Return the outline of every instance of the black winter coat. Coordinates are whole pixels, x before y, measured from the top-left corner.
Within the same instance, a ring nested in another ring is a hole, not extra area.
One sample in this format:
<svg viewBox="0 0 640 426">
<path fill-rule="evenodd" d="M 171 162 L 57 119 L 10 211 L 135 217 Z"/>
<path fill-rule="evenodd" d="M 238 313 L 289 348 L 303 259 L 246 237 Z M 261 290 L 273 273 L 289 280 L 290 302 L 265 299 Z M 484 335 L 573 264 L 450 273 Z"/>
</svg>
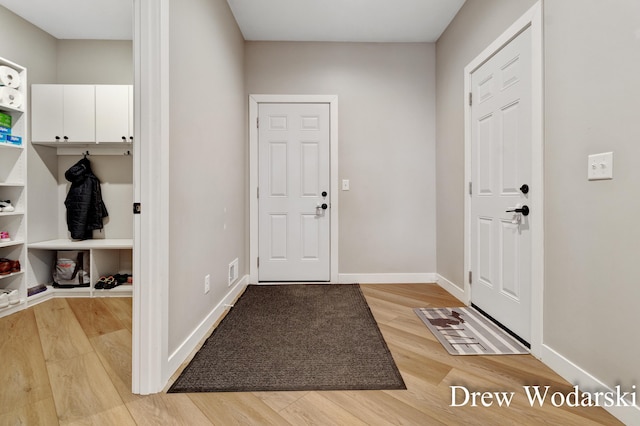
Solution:
<svg viewBox="0 0 640 426">
<path fill-rule="evenodd" d="M 67 223 L 72 239 L 78 239 L 83 240 L 92 238 L 92 230 L 103 229 L 103 218 L 107 217 L 108 213 L 105 205 L 102 199 L 100 183 L 97 177 L 92 172 L 89 160 L 87 158 L 83 158 L 65 172 L 65 178 L 72 184 L 65 200 L 65 205 L 67 209 Z"/>
</svg>

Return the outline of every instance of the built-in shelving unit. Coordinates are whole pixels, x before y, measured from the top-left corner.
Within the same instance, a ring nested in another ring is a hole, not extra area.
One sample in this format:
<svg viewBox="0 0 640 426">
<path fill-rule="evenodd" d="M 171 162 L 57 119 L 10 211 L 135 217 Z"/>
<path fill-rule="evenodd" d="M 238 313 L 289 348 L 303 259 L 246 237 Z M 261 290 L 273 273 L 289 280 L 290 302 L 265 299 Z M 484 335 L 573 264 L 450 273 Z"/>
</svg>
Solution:
<svg viewBox="0 0 640 426">
<path fill-rule="evenodd" d="M 11 200 L 13 211 L 0 211 L 0 232 L 9 232 L 10 241 L 0 241 L 0 258 L 20 261 L 20 271 L 0 275 L 0 292 L 18 291 L 18 300 L 8 306 L 0 306 L 0 318 L 53 297 L 97 297 L 130 296 L 133 292 L 131 283 L 122 284 L 110 289 L 96 289 L 95 284 L 101 277 L 118 274 L 131 274 L 133 269 L 133 223 L 131 206 L 133 195 L 132 168 L 133 140 L 132 85 L 31 85 L 31 103 L 27 109 L 27 72 L 25 68 L 0 57 L 0 66 L 10 67 L 19 75 L 20 85 L 16 88 L 22 98 L 22 105 L 4 106 L 0 92 L 0 112 L 11 116 L 11 134 L 21 138 L 19 143 L 15 140 L 5 142 L 0 136 L 0 200 Z M 95 167 L 106 180 L 103 187 L 103 199 L 107 195 L 110 214 L 104 231 L 93 235 L 97 238 L 80 241 L 72 240 L 63 224 L 65 215 L 64 200 L 69 184 L 64 177 L 64 171 L 77 160 L 72 157 L 92 156 Z M 87 252 L 89 267 L 89 287 L 53 288 L 52 283 L 57 252 L 66 250 Z M 27 180 L 33 188 L 34 205 L 46 200 L 34 213 L 33 235 L 28 235 Z M 27 174 L 27 144 L 30 139 L 37 155 L 28 160 L 35 161 L 33 176 Z M 31 110 L 31 130 L 29 139 L 26 111 Z"/>
<path fill-rule="evenodd" d="M 21 138 L 16 141 L 8 141 L 6 136 L 0 140 L 0 200 L 10 200 L 14 210 L 9 212 L 0 212 L 0 232 L 8 232 L 10 241 L 0 242 L 0 258 L 20 261 L 21 271 L 0 275 L 0 292 L 17 291 L 19 297 L 7 306 L 0 306 L 0 316 L 4 316 L 22 309 L 26 305 L 27 293 L 25 274 L 25 267 L 27 260 L 27 249 L 25 244 L 27 237 L 27 189 L 26 185 L 27 175 L 27 154 L 25 149 L 27 136 L 27 69 L 10 61 L 0 58 L 0 67 L 5 70 L 9 69 L 12 75 L 11 86 L 4 86 L 0 87 L 3 92 L 0 97 L 0 112 L 9 116 L 11 120 L 10 127 L 3 125 L 3 134 Z"/>
<path fill-rule="evenodd" d="M 103 184 L 103 197 L 112 184 L 117 188 L 127 181 L 115 168 L 130 174 L 130 163 L 117 157 L 130 157 L 133 153 L 133 91 L 131 85 L 76 85 L 38 84 L 32 86 L 32 145 L 47 150 L 52 148 L 60 160 L 54 176 L 58 182 L 58 204 L 62 205 L 69 184 L 64 178 L 64 170 L 83 156 L 88 156 L 96 173 L 107 179 Z M 59 221 L 50 225 L 58 228 L 58 237 L 40 241 L 32 236 L 27 244 L 33 272 L 30 281 L 34 284 L 46 283 L 48 287 L 46 292 L 55 296 L 72 297 L 94 297 L 127 296 L 132 294 L 132 284 L 123 284 L 110 289 L 95 289 L 95 283 L 103 276 L 118 274 L 131 274 L 133 267 L 133 242 L 131 238 L 112 238 L 114 232 L 101 233 L 94 239 L 78 241 L 69 239 L 68 234 L 62 225 L 65 209 L 58 211 Z M 73 251 L 85 251 L 89 256 L 89 287 L 52 288 L 52 270 L 58 251 Z M 117 236 L 132 236 L 133 229 L 122 229 L 126 224 L 122 217 L 132 214 L 130 200 L 122 199 L 122 189 L 113 189 L 108 207 L 110 215 L 109 220 L 116 222 Z M 41 293 L 30 296 L 30 300 L 38 301 L 43 297 Z M 63 161 L 62 156 L 72 157 Z M 119 213 L 118 219 L 111 218 Z"/>
</svg>

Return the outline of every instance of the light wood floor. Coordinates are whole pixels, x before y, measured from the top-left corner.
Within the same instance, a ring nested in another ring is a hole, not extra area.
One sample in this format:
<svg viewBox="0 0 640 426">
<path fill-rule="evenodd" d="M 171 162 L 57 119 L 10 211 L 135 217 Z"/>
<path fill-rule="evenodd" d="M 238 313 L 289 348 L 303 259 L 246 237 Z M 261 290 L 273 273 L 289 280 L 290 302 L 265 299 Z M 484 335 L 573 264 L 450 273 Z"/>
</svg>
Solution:
<svg viewBox="0 0 640 426">
<path fill-rule="evenodd" d="M 51 300 L 0 320 L 0 425 L 27 424 L 31 425 L 82 424 L 109 425 L 349 425 L 459 425 L 538 424 L 557 425 L 620 424 L 602 408 L 555 408 L 549 404 L 534 408 L 530 407 L 523 392 L 523 385 L 550 385 L 554 391 L 570 392 L 571 386 L 531 356 L 449 356 L 412 311 L 414 307 L 439 307 L 460 305 L 457 301 L 436 285 L 363 285 L 363 291 L 407 385 L 407 390 L 379 391 L 271 392 L 245 393 L 161 394 L 143 397 L 131 394 L 131 299 L 120 298 Z M 465 386 L 472 391 L 516 391 L 510 408 L 450 407 L 452 385 Z"/>
</svg>

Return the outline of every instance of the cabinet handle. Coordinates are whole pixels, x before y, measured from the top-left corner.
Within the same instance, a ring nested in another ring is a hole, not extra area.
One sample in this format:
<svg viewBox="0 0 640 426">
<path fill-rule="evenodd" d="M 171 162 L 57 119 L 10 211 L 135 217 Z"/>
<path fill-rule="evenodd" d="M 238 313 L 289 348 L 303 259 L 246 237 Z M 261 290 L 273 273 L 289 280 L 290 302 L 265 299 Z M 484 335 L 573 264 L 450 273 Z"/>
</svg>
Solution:
<svg viewBox="0 0 640 426">
<path fill-rule="evenodd" d="M 122 140 L 125 141 L 126 141 L 126 137 L 124 136 L 122 136 Z"/>
<path fill-rule="evenodd" d="M 62 138 L 66 141 L 68 141 L 69 138 L 66 136 L 65 136 Z"/>
<path fill-rule="evenodd" d="M 131 142 L 133 141 L 134 137 L 132 136 L 130 136 L 129 139 Z"/>
<path fill-rule="evenodd" d="M 60 139 L 60 137 L 59 136 L 55 136 L 56 141 L 59 141 Z"/>
</svg>

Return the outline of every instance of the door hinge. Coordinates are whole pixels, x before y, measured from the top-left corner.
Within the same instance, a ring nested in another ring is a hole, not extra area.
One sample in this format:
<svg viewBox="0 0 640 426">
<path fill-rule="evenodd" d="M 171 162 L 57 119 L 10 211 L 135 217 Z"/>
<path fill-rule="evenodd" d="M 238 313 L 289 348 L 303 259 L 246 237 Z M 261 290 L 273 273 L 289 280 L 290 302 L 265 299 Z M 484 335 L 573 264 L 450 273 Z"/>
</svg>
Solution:
<svg viewBox="0 0 640 426">
<path fill-rule="evenodd" d="M 259 118 L 260 117 L 256 118 L 256 127 L 259 128 Z"/>
<path fill-rule="evenodd" d="M 472 189 L 472 182 L 469 182 L 469 195 L 472 195 L 473 194 Z"/>
<path fill-rule="evenodd" d="M 469 100 L 469 106 L 472 106 L 472 92 L 469 92 L 468 96 Z"/>
<path fill-rule="evenodd" d="M 469 274 L 468 280 L 469 278 L 469 284 L 472 284 L 472 271 L 469 271 L 469 272 L 468 276 Z"/>
<path fill-rule="evenodd" d="M 141 212 L 141 203 L 133 203 L 133 214 L 140 214 Z"/>
<path fill-rule="evenodd" d="M 257 257 L 257 266 L 259 269 L 260 265 L 260 259 L 261 258 Z"/>
<path fill-rule="evenodd" d="M 259 187 L 257 187 L 257 198 L 259 198 Z"/>
</svg>

